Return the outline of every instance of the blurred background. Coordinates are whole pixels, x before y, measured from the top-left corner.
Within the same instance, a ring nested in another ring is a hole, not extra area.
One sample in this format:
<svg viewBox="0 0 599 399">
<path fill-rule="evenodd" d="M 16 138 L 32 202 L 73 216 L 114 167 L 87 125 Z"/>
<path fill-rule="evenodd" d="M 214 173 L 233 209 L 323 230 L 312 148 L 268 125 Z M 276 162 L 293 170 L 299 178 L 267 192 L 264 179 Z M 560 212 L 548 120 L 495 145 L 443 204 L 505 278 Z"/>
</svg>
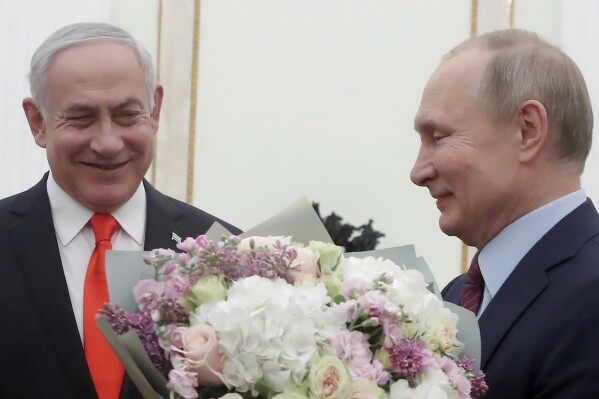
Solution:
<svg viewBox="0 0 599 399">
<path fill-rule="evenodd" d="M 157 142 L 155 160 L 147 177 L 161 191 L 215 214 L 247 230 L 302 196 L 319 203 L 322 215 L 334 212 L 356 227 L 374 219 L 373 228 L 385 234 L 377 248 L 415 244 L 417 253 L 425 258 L 442 287 L 465 267 L 474 251 L 455 238 L 446 236 L 438 229 L 438 211 L 427 190 L 412 185 L 408 175 L 417 154 L 419 139 L 412 126 L 424 85 L 443 54 L 468 37 L 501 28 L 516 27 L 532 30 L 567 51 L 582 68 L 595 103 L 599 95 L 598 71 L 599 47 L 599 2 L 591 0 L 125 0 L 22 0 L 0 2 L 0 199 L 34 185 L 48 168 L 44 151 L 34 144 L 20 104 L 29 94 L 27 75 L 31 55 L 48 35 L 65 24 L 83 21 L 108 21 L 131 31 L 153 54 L 166 95 Z M 599 151 L 595 145 L 582 180 L 590 198 L 599 199 Z"/>
</svg>

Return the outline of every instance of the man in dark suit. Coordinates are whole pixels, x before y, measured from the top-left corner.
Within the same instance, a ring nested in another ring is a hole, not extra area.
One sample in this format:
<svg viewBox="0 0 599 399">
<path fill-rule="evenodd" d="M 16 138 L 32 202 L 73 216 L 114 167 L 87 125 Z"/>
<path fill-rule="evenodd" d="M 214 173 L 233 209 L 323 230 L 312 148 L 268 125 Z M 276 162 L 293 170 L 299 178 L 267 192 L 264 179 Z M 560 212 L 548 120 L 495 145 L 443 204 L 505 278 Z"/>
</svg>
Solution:
<svg viewBox="0 0 599 399">
<path fill-rule="evenodd" d="M 0 201 L 0 344 L 0 398 L 97 398 L 94 380 L 90 374 L 83 346 L 83 318 L 84 284 L 88 262 L 95 246 L 94 233 L 88 222 L 94 214 L 111 214 L 120 225 L 111 240 L 113 249 L 136 250 L 159 248 L 175 248 L 173 237 L 196 236 L 205 232 L 216 220 L 236 234 L 239 230 L 205 212 L 159 193 L 143 178 L 152 160 L 154 136 L 158 128 L 163 89 L 156 81 L 150 55 L 130 34 L 110 24 L 86 23 L 67 26 L 54 33 L 40 47 L 33 56 L 30 77 L 32 97 L 22 101 L 36 143 L 46 149 L 50 170 L 39 183 L 27 191 Z M 121 390 L 119 381 L 114 394 L 123 398 L 141 397 L 129 379 L 125 378 Z"/>
<path fill-rule="evenodd" d="M 439 223 L 441 231 L 479 249 L 468 273 L 455 279 L 442 291 L 445 299 L 473 310 L 478 315 L 482 344 L 481 365 L 490 387 L 486 399 L 530 398 L 581 399 L 599 398 L 599 312 L 594 308 L 599 302 L 599 215 L 581 187 L 580 177 L 591 146 L 593 118 L 589 97 L 582 74 L 568 56 L 533 33 L 519 30 L 506 30 L 486 34 L 462 43 L 447 55 L 427 83 L 414 123 L 421 139 L 421 147 L 411 174 L 413 183 L 428 188 L 441 213 Z"/>
</svg>

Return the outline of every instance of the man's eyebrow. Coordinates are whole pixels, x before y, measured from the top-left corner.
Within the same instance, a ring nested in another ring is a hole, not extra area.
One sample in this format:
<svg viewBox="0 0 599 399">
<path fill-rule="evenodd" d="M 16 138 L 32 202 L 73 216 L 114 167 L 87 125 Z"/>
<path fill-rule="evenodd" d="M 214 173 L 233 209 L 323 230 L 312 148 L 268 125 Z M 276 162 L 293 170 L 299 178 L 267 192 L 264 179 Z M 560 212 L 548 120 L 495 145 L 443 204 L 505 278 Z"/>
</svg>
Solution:
<svg viewBox="0 0 599 399">
<path fill-rule="evenodd" d="M 424 133 L 432 133 L 436 131 L 447 132 L 451 131 L 450 127 L 442 124 L 430 118 L 419 120 L 415 120 L 414 127 L 417 132 Z"/>
<path fill-rule="evenodd" d="M 67 108 L 64 112 L 64 114 L 70 113 L 87 112 L 95 112 L 96 110 L 93 106 L 84 104 L 74 104 Z"/>
<path fill-rule="evenodd" d="M 111 111 L 118 111 L 133 105 L 136 105 L 143 109 L 145 107 L 143 102 L 137 98 L 131 97 L 126 99 L 126 100 L 112 108 Z"/>
<path fill-rule="evenodd" d="M 416 119 L 414 122 L 414 129 L 419 132 L 427 132 L 434 131 L 437 125 L 432 119 L 426 118 L 428 119 Z"/>
</svg>

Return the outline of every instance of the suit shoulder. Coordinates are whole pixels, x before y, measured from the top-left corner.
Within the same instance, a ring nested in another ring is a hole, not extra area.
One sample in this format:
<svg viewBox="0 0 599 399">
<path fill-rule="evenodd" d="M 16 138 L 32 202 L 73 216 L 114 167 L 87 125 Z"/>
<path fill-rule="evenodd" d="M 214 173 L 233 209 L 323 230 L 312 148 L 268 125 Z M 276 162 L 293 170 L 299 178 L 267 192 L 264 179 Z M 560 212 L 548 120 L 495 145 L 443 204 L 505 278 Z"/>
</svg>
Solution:
<svg viewBox="0 0 599 399">
<path fill-rule="evenodd" d="M 47 172 L 38 183 L 26 190 L 8 197 L 0 199 L 0 228 L 4 228 L 9 226 L 18 221 L 21 217 L 29 208 L 41 206 L 45 202 L 49 207 L 49 202 L 46 189 L 46 184 L 48 176 Z"/>
<path fill-rule="evenodd" d="M 0 200 L 0 229 L 4 229 L 10 227 L 20 219 L 17 213 L 13 212 L 24 192 L 23 192 L 1 199 Z"/>
<path fill-rule="evenodd" d="M 9 211 L 16 200 L 17 198 L 21 193 L 20 193 L 1 199 L 0 200 L 0 214 L 3 214 Z"/>
</svg>

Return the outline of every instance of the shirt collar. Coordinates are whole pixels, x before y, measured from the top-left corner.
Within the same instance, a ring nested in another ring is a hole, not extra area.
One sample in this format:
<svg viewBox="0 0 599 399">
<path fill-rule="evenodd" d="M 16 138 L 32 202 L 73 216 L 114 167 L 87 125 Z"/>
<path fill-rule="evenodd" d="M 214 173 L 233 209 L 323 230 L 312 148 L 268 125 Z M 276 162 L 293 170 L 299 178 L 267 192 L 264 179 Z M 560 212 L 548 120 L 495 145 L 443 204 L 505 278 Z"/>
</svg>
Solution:
<svg viewBox="0 0 599 399">
<path fill-rule="evenodd" d="M 559 198 L 523 216 L 506 227 L 496 236 L 483 247 L 479 254 L 479 264 L 486 286 L 493 298 L 502 285 L 527 253 L 546 233 L 568 214 L 586 201 L 586 193 L 582 188 L 576 191 Z"/>
<path fill-rule="evenodd" d="M 94 212 L 81 204 L 74 199 L 59 186 L 54 179 L 52 173 L 50 173 L 47 182 L 47 190 L 51 208 L 54 226 L 62 246 L 67 246 L 75 237 L 87 224 Z M 145 232 L 146 210 L 146 194 L 142 183 L 132 197 L 124 204 L 112 213 L 122 229 L 134 240 L 140 245 L 143 245 Z"/>
</svg>

